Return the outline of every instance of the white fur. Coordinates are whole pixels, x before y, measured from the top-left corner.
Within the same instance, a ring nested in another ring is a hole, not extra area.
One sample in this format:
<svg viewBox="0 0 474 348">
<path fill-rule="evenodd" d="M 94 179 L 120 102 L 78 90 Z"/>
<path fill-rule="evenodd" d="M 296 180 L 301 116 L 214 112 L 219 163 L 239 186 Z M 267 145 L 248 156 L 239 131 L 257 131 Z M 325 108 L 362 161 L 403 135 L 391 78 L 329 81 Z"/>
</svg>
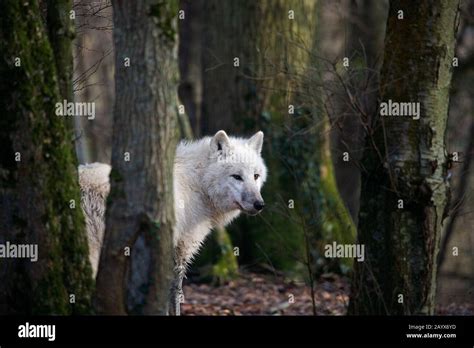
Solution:
<svg viewBox="0 0 474 348">
<path fill-rule="evenodd" d="M 93 271 L 94 277 L 96 276 L 100 253 L 105 227 L 104 215 L 105 213 L 105 200 L 110 190 L 109 179 L 111 168 L 108 164 L 96 163 L 79 166 L 79 182 L 81 190 L 81 206 L 84 212 L 86 224 L 89 249 L 89 256 Z"/>
<path fill-rule="evenodd" d="M 259 213 L 254 207 L 254 201 L 262 201 L 260 190 L 267 177 L 267 170 L 260 154 L 263 141 L 263 133 L 259 132 L 249 139 L 228 137 L 224 131 L 218 131 L 214 137 L 206 137 L 200 140 L 191 142 L 182 142 L 177 146 L 174 168 L 174 194 L 176 223 L 173 238 L 177 265 L 182 267 L 189 263 L 197 252 L 212 228 L 227 225 L 243 211 L 252 215 Z M 86 217 L 92 265 L 96 275 L 104 227 L 105 199 L 109 191 L 108 176 L 110 172 L 110 165 L 95 163 L 79 167 L 80 181 L 82 196 L 82 204 Z M 240 175 L 243 181 L 235 179 L 232 175 Z M 259 175 L 258 179 L 253 178 L 255 174 Z"/>
</svg>

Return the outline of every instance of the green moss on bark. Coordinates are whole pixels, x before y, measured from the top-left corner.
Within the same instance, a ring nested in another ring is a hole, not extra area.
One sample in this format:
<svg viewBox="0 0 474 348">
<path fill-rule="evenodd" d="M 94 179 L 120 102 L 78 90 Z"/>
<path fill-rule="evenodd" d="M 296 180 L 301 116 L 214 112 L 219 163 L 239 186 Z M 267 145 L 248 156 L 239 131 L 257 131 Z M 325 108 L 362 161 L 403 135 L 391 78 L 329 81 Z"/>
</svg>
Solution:
<svg viewBox="0 0 474 348">
<path fill-rule="evenodd" d="M 150 7 L 150 16 L 154 17 L 157 25 L 159 29 L 161 35 L 165 42 L 172 44 L 174 44 L 177 38 L 177 27 L 176 22 L 177 20 L 179 7 L 178 6 L 178 0 L 156 0 Z"/>
<path fill-rule="evenodd" d="M 65 99 L 72 101 L 73 95 L 72 83 L 73 77 L 72 42 L 74 36 L 74 24 L 70 17 L 72 8 L 72 0 L 46 0 L 47 8 L 47 25 L 49 40 L 51 46 L 54 53 L 54 58 L 56 66 L 60 95 Z"/>
<path fill-rule="evenodd" d="M 4 286 L 5 293 L 23 299 L 27 305 L 6 305 L 6 311 L 15 313 L 56 314 L 89 313 L 93 283 L 88 256 L 88 249 L 84 222 L 81 209 L 76 165 L 71 138 L 65 119 L 55 115 L 55 105 L 60 99 L 55 62 L 44 24 L 41 19 L 37 1 L 24 2 L 8 1 L 3 5 L 0 25 L 1 51 L 5 61 L 0 68 L 0 75 L 5 82 L 0 89 L 4 98 L 0 106 L 2 117 L 0 133 L 1 143 L 7 151 L 2 154 L 1 171 L 4 175 L 0 178 L 3 197 L 9 197 L 18 221 L 23 224 L 13 223 L 0 231 L 6 239 L 12 238 L 24 243 L 38 243 L 39 259 L 36 263 L 18 265 L 19 261 L 9 261 L 20 273 L 15 284 L 6 278 Z M 16 151 L 21 153 L 21 162 L 10 161 Z M 75 294 L 76 304 L 69 304 L 69 294 Z M 21 67 L 14 66 L 14 57 L 21 58 Z M 69 203 L 71 199 L 76 201 L 76 209 L 70 209 Z M 25 289 L 20 285 L 29 285 Z"/>
</svg>

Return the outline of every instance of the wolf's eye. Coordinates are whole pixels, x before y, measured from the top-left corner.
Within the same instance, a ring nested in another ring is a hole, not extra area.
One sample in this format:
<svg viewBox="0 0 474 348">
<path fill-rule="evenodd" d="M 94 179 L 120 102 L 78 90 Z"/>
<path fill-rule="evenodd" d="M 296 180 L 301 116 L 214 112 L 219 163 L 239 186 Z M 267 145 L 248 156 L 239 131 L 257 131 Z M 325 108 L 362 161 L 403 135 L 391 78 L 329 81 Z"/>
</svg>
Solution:
<svg viewBox="0 0 474 348">
<path fill-rule="evenodd" d="M 243 181 L 242 177 L 239 175 L 230 175 L 235 179 L 241 181 Z"/>
<path fill-rule="evenodd" d="M 261 176 L 259 174 L 254 174 L 254 180 L 256 180 Z"/>
</svg>

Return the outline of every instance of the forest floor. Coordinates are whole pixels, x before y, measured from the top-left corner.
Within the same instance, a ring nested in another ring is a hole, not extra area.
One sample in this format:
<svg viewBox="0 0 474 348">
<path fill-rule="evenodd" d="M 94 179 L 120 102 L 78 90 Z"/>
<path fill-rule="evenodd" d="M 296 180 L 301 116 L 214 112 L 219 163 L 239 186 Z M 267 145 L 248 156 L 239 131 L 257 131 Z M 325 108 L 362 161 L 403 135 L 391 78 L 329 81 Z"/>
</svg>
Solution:
<svg viewBox="0 0 474 348">
<path fill-rule="evenodd" d="M 303 283 L 297 283 L 293 281 L 285 281 L 284 277 L 257 274 L 253 273 L 243 273 L 238 279 L 231 281 L 224 285 L 218 286 L 201 283 L 192 283 L 184 285 L 185 301 L 182 306 L 182 314 L 187 315 L 313 315 L 313 309 L 311 289 Z M 347 278 L 332 274 L 327 274 L 320 278 L 314 289 L 314 296 L 316 311 L 316 315 L 346 315 L 349 298 L 349 282 Z M 440 315 L 474 315 L 474 304 L 451 304 L 447 306 L 438 306 L 436 312 Z"/>
</svg>

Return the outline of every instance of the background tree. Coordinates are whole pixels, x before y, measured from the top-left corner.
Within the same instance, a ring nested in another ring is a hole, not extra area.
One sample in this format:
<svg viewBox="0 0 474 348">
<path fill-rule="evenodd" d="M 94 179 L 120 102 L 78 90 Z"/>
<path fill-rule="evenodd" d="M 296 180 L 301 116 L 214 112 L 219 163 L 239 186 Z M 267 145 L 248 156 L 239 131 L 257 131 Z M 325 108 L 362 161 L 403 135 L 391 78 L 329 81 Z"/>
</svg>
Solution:
<svg viewBox="0 0 474 348">
<path fill-rule="evenodd" d="M 440 246 L 437 295 L 437 305 L 465 302 L 466 294 L 474 287 L 474 253 L 470 252 L 474 249 L 474 240 L 472 232 L 474 221 L 472 210 L 474 203 L 474 173 L 472 169 L 472 165 L 474 154 L 474 121 L 473 117 L 474 89 L 470 88 L 474 77 L 474 48 L 471 37 L 474 27 L 474 1 L 460 1 L 459 26 L 456 44 L 456 55 L 458 66 L 454 68 L 451 88 L 447 134 L 447 142 L 448 156 L 457 153 L 459 158 L 451 157 L 453 161 L 448 172 L 452 193 L 449 220 L 444 223 L 444 237 Z"/>
<path fill-rule="evenodd" d="M 362 162 L 365 170 L 362 175 L 361 201 L 358 240 L 367 247 L 365 263 L 356 263 L 349 311 L 353 314 L 433 314 L 437 273 L 436 258 L 438 253 L 441 229 L 447 202 L 448 186 L 446 181 L 447 173 L 447 159 L 444 139 L 448 112 L 449 96 L 455 40 L 457 2 L 428 1 L 418 4 L 403 0 L 393 0 L 390 4 L 381 81 L 380 102 L 386 102 L 390 99 L 396 102 L 420 102 L 420 120 L 414 120 L 410 117 L 382 117 L 374 114 L 369 124 L 372 134 L 368 137 L 366 150 Z"/>
<path fill-rule="evenodd" d="M 2 60 L 0 67 L 0 92 L 3 97 L 0 106 L 0 143 L 2 148 L 0 167 L 0 218 L 2 222 L 0 229 L 0 243 L 38 244 L 38 262 L 21 259 L 0 259 L 0 313 L 45 314 L 82 314 L 90 312 L 91 293 L 93 284 L 83 217 L 81 209 L 75 158 L 72 145 L 73 137 L 69 130 L 66 119 L 55 114 L 55 104 L 65 98 L 70 83 L 61 76 L 71 76 L 72 56 L 70 49 L 71 36 L 60 31 L 53 23 L 56 16 L 60 16 L 64 27 L 70 27 L 69 16 L 71 2 L 60 2 L 57 7 L 48 2 L 47 28 L 42 18 L 38 2 L 4 1 L 2 5 L 2 14 L 0 18 L 0 49 Z M 61 41 L 65 46 L 54 44 Z"/>
<path fill-rule="evenodd" d="M 113 21 L 112 6 L 110 0 L 75 0 L 73 8 L 76 17 L 74 21 L 76 34 L 73 44 L 74 62 L 73 87 L 74 91 L 74 102 L 95 102 L 95 118 L 91 120 L 86 118 L 75 118 L 76 148 L 77 156 L 80 164 L 98 162 L 110 164 L 111 156 L 111 147 L 114 101 L 114 61 L 112 32 L 113 28 Z"/>
<path fill-rule="evenodd" d="M 111 191 L 107 207 L 106 230 L 97 280 L 97 309 L 99 313 L 112 314 L 138 313 L 145 314 L 166 314 L 168 310 L 168 298 L 173 266 L 172 232 L 174 220 L 172 175 L 177 133 L 176 120 L 176 94 L 178 83 L 176 16 L 178 9 L 176 2 L 154 0 L 130 2 L 118 0 L 113 2 L 114 22 L 116 101 L 115 105 L 112 156 Z M 127 246 L 132 251 L 129 257 L 126 253 Z"/>
<path fill-rule="evenodd" d="M 361 116 L 361 110 L 366 116 L 374 113 L 378 88 L 378 77 L 383 58 L 383 45 L 388 7 L 388 1 L 380 0 L 348 0 L 336 1 L 320 0 L 319 54 L 324 60 L 335 64 L 335 69 L 328 67 L 328 73 L 324 75 L 324 94 L 327 99 L 326 104 L 331 126 L 331 151 L 339 192 L 356 225 L 358 220 L 360 188 L 360 162 L 364 146 L 365 133 Z M 342 64 L 344 59 L 347 59 L 347 67 Z"/>
</svg>

